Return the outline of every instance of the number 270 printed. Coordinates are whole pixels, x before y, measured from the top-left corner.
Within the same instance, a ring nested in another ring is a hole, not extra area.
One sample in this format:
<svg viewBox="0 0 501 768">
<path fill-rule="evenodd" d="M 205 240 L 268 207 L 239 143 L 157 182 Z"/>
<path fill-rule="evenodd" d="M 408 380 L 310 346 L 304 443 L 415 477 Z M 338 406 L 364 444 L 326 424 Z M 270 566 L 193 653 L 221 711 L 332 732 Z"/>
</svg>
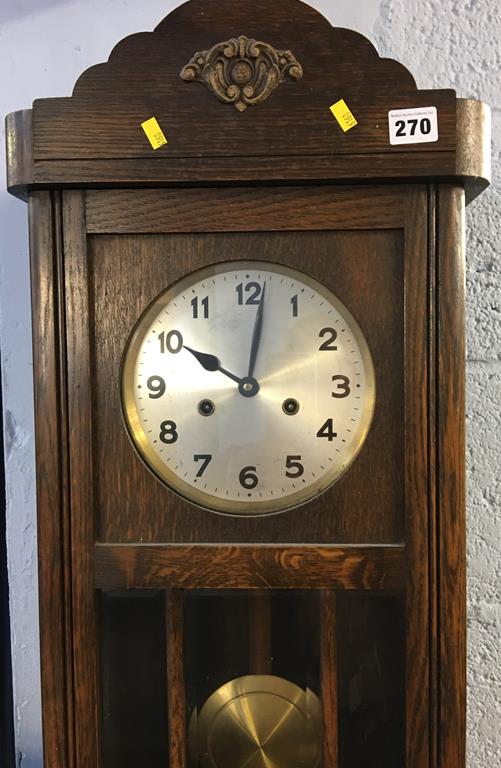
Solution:
<svg viewBox="0 0 501 768">
<path fill-rule="evenodd" d="M 389 112 L 389 125 L 390 141 L 391 145 L 404 144 L 430 143 L 438 141 L 438 125 L 437 110 L 434 106 L 414 109 L 394 110 Z"/>
</svg>

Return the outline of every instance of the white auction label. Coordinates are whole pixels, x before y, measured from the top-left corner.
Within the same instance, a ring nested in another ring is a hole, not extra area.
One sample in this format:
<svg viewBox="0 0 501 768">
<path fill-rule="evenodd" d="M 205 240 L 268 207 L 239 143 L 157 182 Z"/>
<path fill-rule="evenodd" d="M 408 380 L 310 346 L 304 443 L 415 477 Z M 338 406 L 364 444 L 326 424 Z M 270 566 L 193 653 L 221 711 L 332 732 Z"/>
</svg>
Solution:
<svg viewBox="0 0 501 768">
<path fill-rule="evenodd" d="M 423 108 L 393 110 L 389 112 L 389 121 L 390 145 L 425 143 L 438 141 L 438 124 L 437 111 L 436 107 L 421 107 Z"/>
</svg>

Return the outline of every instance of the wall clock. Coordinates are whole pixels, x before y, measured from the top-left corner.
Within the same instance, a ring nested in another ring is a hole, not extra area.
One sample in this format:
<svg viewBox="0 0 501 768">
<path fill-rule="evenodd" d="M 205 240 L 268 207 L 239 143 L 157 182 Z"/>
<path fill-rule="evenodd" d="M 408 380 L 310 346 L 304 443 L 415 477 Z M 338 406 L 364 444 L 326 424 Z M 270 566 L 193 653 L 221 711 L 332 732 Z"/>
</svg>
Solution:
<svg viewBox="0 0 501 768">
<path fill-rule="evenodd" d="M 465 749 L 464 294 L 464 206 L 488 185 L 488 107 L 447 90 L 419 91 L 405 67 L 383 58 L 358 34 L 332 27 L 322 16 L 298 0 L 190 0 L 164 19 L 153 32 L 135 35 L 116 46 L 109 61 L 82 74 L 70 98 L 45 99 L 7 119 L 9 190 L 29 202 L 33 296 L 44 757 L 49 768 L 135 768 L 142 764 L 175 768 L 381 768 L 463 768 Z"/>
<path fill-rule="evenodd" d="M 141 317 L 128 344 L 122 371 L 122 402 L 129 432 L 138 451 L 152 470 L 174 490 L 200 506 L 230 514 L 268 514 L 298 505 L 322 492 L 345 471 L 358 452 L 369 429 L 374 404 L 374 373 L 368 346 L 356 321 L 333 293 L 303 273 L 271 262 L 223 262 L 188 275 L 159 296 Z"/>
</svg>

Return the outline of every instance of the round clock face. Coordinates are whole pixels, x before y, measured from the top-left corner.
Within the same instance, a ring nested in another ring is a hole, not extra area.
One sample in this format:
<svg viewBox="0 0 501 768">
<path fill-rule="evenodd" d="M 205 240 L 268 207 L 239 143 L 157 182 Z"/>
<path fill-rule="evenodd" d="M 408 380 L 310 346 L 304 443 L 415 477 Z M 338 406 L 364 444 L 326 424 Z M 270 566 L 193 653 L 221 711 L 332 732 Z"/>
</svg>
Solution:
<svg viewBox="0 0 501 768">
<path fill-rule="evenodd" d="M 361 448 L 371 422 L 375 396 L 374 373 L 369 349 L 353 316 L 328 289 L 301 272 L 270 262 L 237 261 L 214 265 L 186 276 L 159 296 L 141 316 L 125 350 L 122 372 L 122 404 L 128 431 L 138 451 L 151 470 L 176 493 L 202 507 L 219 512 L 238 515 L 265 515 L 298 506 L 323 492 L 346 470 Z"/>
</svg>

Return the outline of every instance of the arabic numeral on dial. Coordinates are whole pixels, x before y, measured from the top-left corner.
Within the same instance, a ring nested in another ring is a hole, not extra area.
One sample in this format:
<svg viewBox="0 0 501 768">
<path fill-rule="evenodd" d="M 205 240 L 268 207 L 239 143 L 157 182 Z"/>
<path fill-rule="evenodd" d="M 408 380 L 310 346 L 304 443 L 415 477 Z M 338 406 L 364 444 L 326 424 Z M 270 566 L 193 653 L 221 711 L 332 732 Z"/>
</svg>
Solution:
<svg viewBox="0 0 501 768">
<path fill-rule="evenodd" d="M 333 441 L 337 436 L 337 434 L 334 430 L 333 418 L 329 418 L 325 423 L 318 432 L 317 435 L 318 438 L 325 438 L 329 440 L 329 441 Z"/>
<path fill-rule="evenodd" d="M 175 330 L 170 332 L 166 335 L 164 331 L 158 335 L 160 346 L 160 350 L 162 354 L 168 352 L 172 354 L 178 354 L 183 348 L 183 339 L 182 335 L 179 331 Z"/>
<path fill-rule="evenodd" d="M 194 462 L 199 463 L 197 462 L 202 462 L 202 463 L 196 475 L 197 478 L 201 478 L 208 466 L 212 460 L 212 455 L 194 455 Z"/>
<path fill-rule="evenodd" d="M 304 473 L 304 466 L 300 463 L 302 459 L 301 454 L 296 456 L 287 456 L 286 463 L 286 468 L 289 470 L 294 470 L 293 472 L 287 471 L 285 473 L 288 478 L 297 478 L 301 477 Z"/>
<path fill-rule="evenodd" d="M 238 305 L 259 305 L 262 288 L 260 284 L 255 282 L 250 282 L 244 286 L 243 282 L 236 286 L 236 290 L 238 297 Z M 245 300 L 244 294 L 249 294 Z"/>
<path fill-rule="evenodd" d="M 249 466 L 242 469 L 239 475 L 239 481 L 242 487 L 248 490 L 252 490 L 256 488 L 258 484 L 258 478 L 256 474 L 257 467 L 253 466 Z"/>
<path fill-rule="evenodd" d="M 334 343 L 337 339 L 338 335 L 335 329 L 331 328 L 323 328 L 319 334 L 319 338 L 323 338 L 328 337 L 325 342 L 319 346 L 319 351 L 337 351 L 338 347 Z"/>
<path fill-rule="evenodd" d="M 299 313 L 298 300 L 298 295 L 295 295 L 291 300 L 293 315 L 294 318 L 297 318 Z"/>
<path fill-rule="evenodd" d="M 160 426 L 160 431 L 159 438 L 161 442 L 168 445 L 176 443 L 178 439 L 177 426 L 176 422 L 170 421 L 164 421 Z"/>
<path fill-rule="evenodd" d="M 333 398 L 344 398 L 348 397 L 351 393 L 350 383 L 350 379 L 343 375 L 336 375 L 332 377 L 332 382 L 337 385 L 337 390 L 331 394 Z"/>
<path fill-rule="evenodd" d="M 193 313 L 193 319 L 199 319 L 200 305 L 203 310 L 202 315 L 204 319 L 209 319 L 209 297 L 206 297 L 199 302 L 198 297 L 195 297 L 191 302 Z"/>
<path fill-rule="evenodd" d="M 159 376 L 151 376 L 147 382 L 147 386 L 150 391 L 149 396 L 150 399 L 159 399 L 165 394 L 166 390 L 166 384 L 163 378 Z"/>
</svg>

